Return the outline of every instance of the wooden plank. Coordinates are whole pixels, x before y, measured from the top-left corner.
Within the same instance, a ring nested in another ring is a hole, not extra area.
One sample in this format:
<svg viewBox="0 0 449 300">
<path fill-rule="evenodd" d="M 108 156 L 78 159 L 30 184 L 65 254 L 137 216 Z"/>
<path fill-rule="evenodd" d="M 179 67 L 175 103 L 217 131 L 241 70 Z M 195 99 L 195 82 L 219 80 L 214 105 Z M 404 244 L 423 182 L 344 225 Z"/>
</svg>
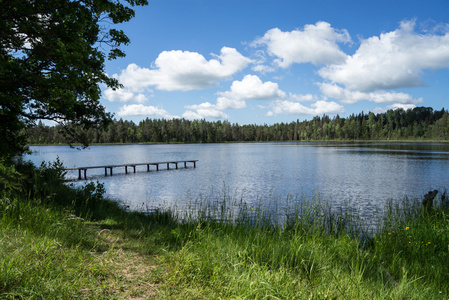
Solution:
<svg viewBox="0 0 449 300">
<path fill-rule="evenodd" d="M 115 165 L 111 165 L 95 166 L 81 167 L 65 168 L 65 170 L 72 170 L 85 169 L 104 168 L 116 167 L 135 166 L 145 165 L 150 164 L 150 165 L 163 164 L 170 163 L 174 164 L 179 163 L 190 162 L 195 164 L 198 160 L 185 160 L 181 161 L 168 161 L 162 162 L 142 163 L 123 164 Z"/>
<path fill-rule="evenodd" d="M 115 167 L 125 167 L 125 174 L 129 173 L 128 172 L 128 167 L 133 167 L 133 172 L 136 173 L 136 166 L 145 165 L 147 166 L 147 171 L 150 171 L 150 165 L 155 165 L 158 172 L 159 170 L 159 164 L 167 164 L 167 170 L 170 170 L 170 164 L 175 164 L 176 169 L 178 169 L 178 163 L 184 163 L 184 167 L 187 168 L 187 163 L 193 163 L 193 167 L 196 168 L 196 162 L 199 160 L 183 160 L 181 161 L 170 161 L 160 162 L 140 163 L 126 164 L 112 165 L 96 166 L 80 167 L 66 168 L 63 170 L 78 170 L 78 179 L 81 180 L 82 176 L 81 171 L 84 171 L 84 179 L 87 179 L 87 169 L 91 169 L 104 168 L 105 170 L 105 176 L 107 176 L 107 169 L 110 168 L 110 174 L 112 177 L 113 171 L 111 170 Z"/>
</svg>

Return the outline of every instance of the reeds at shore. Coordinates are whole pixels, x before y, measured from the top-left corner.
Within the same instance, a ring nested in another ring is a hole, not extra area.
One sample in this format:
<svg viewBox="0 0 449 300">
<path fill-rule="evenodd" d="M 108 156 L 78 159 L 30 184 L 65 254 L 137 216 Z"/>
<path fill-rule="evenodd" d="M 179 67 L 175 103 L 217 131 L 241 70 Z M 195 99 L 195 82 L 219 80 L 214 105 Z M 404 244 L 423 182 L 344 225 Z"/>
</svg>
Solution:
<svg viewBox="0 0 449 300">
<path fill-rule="evenodd" d="M 254 201 L 252 206 L 244 199 L 222 193 L 211 199 L 192 199 L 189 206 L 179 209 L 175 206 L 157 209 L 147 213 L 127 211 L 116 203 L 103 197 L 104 188 L 98 183 L 75 189 L 64 184 L 58 164 L 43 166 L 36 171 L 29 167 L 8 167 L 1 164 L 0 217 L 0 298 L 10 299 L 75 298 L 99 299 L 106 298 L 238 299 L 447 299 L 449 294 L 449 212 L 444 202 L 447 194 L 441 190 L 431 209 L 424 209 L 419 199 L 390 200 L 384 210 L 378 213 L 375 230 L 350 207 L 333 208 L 318 195 L 312 199 L 301 196 L 290 196 L 281 203 L 274 198 L 269 201 Z M 128 268 L 136 260 L 140 262 L 132 269 Z"/>
</svg>

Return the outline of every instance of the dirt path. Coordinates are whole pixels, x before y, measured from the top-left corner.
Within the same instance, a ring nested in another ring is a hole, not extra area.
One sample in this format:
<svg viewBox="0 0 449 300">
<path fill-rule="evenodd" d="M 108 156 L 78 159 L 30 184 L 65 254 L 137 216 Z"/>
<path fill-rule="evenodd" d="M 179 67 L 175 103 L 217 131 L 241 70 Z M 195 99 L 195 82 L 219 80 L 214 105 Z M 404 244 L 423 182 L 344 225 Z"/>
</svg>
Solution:
<svg viewBox="0 0 449 300">
<path fill-rule="evenodd" d="M 136 300 L 145 299 L 158 299 L 158 288 L 162 272 L 162 268 L 157 265 L 158 261 L 158 256 L 145 255 L 140 252 L 132 241 L 122 237 L 115 232 L 107 229 L 98 230 L 98 248 L 106 250 L 95 254 L 104 267 L 105 278 L 103 284 L 104 291 L 110 298 L 117 299 L 132 299 Z"/>
</svg>

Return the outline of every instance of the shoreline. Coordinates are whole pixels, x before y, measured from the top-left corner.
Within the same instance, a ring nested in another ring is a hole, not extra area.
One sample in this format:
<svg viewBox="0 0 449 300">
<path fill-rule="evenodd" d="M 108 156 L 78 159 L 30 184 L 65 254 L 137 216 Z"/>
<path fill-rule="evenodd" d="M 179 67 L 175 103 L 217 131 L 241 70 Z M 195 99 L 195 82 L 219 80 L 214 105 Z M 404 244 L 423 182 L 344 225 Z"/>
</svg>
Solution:
<svg viewBox="0 0 449 300">
<path fill-rule="evenodd" d="M 264 143 L 422 143 L 426 144 L 439 143 L 445 144 L 449 143 L 449 140 L 303 140 L 301 141 L 251 141 L 213 142 L 214 143 L 191 142 L 187 143 L 183 142 L 157 142 L 135 143 L 95 143 L 89 144 L 89 146 L 118 145 L 158 145 L 171 144 L 175 145 L 178 144 L 182 145 L 197 144 L 236 144 L 241 143 L 248 144 L 253 143 L 257 144 Z M 78 147 L 83 145 L 81 144 L 27 144 L 27 146 L 69 146 Z"/>
<path fill-rule="evenodd" d="M 358 230 L 362 222 L 349 213 L 331 213 L 322 202 L 300 202 L 295 214 L 281 227 L 269 223 L 270 217 L 259 210 L 242 206 L 237 219 L 229 219 L 220 202 L 215 207 L 202 207 L 204 213 L 191 214 L 180 220 L 171 210 L 156 210 L 148 214 L 130 211 L 111 200 L 105 199 L 103 185 L 91 183 L 77 189 L 61 185 L 53 165 L 40 170 L 35 177 L 34 197 L 30 198 L 14 191 L 0 190 L 0 230 L 3 236 L 0 251 L 5 254 L 0 265 L 0 297 L 37 298 L 57 297 L 66 298 L 80 297 L 93 299 L 102 298 L 130 299 L 134 297 L 151 299 L 156 298 L 210 298 L 232 299 L 239 298 L 261 298 L 378 299 L 445 299 L 449 294 L 449 253 L 446 248 L 449 243 L 449 210 L 436 202 L 432 209 L 423 210 L 421 202 L 405 199 L 402 207 L 390 204 L 383 219 L 382 227 L 372 238 L 361 234 Z M 211 213 L 224 217 L 221 222 L 208 217 Z"/>
</svg>

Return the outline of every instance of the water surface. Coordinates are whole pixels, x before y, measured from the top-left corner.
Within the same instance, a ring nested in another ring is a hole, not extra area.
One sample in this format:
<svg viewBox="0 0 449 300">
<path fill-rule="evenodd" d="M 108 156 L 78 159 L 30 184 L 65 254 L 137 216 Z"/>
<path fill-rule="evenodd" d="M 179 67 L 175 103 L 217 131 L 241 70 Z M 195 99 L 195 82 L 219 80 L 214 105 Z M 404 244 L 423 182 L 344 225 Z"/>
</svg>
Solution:
<svg viewBox="0 0 449 300">
<path fill-rule="evenodd" d="M 99 181 L 104 183 L 108 196 L 124 203 L 137 210 L 174 205 L 181 208 L 196 199 L 210 199 L 220 197 L 226 194 L 250 204 L 274 200 L 282 206 L 289 195 L 294 198 L 301 196 L 311 199 L 319 194 L 321 198 L 330 201 L 335 208 L 345 202 L 349 202 L 360 210 L 362 214 L 368 215 L 383 206 L 387 199 L 401 199 L 405 196 L 412 197 L 420 197 L 432 189 L 443 189 L 449 187 L 449 145 L 436 143 L 429 144 L 423 143 L 237 143 L 233 144 L 119 145 L 92 146 L 85 150 L 73 149 L 67 146 L 36 146 L 31 148 L 34 153 L 26 157 L 39 165 L 41 161 L 52 161 L 59 157 L 66 167 L 77 167 L 115 164 L 186 160 L 199 160 L 195 169 L 190 163 L 186 169 L 181 163 L 178 170 L 166 170 L 166 166 L 160 166 L 160 171 L 146 171 L 147 166 L 138 166 L 136 173 L 125 174 L 124 168 L 115 168 L 113 176 L 104 176 L 104 169 L 88 170 L 88 181 Z M 75 180 L 78 176 L 77 171 L 69 171 L 68 177 Z M 82 179 L 78 184 L 86 182 Z"/>
</svg>

